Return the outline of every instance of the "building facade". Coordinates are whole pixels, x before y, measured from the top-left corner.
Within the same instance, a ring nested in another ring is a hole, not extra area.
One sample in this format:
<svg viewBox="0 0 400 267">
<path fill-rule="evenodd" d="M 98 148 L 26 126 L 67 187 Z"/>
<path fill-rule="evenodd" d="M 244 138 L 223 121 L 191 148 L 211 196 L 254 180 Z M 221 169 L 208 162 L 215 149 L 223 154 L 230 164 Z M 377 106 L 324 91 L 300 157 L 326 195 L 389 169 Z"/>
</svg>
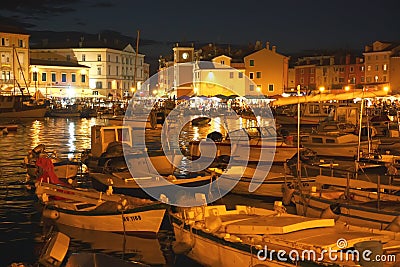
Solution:
<svg viewBox="0 0 400 267">
<path fill-rule="evenodd" d="M 246 82 L 246 78 L 243 70 L 238 70 L 231 67 L 231 58 L 225 55 L 221 55 L 212 59 L 212 62 L 202 61 L 196 62 L 194 69 L 194 94 L 200 96 L 200 95 L 210 97 L 217 95 L 223 95 L 228 96 L 232 95 L 243 96 L 245 95 Z"/>
<path fill-rule="evenodd" d="M 89 87 L 89 80 L 88 75 L 89 71 L 89 67 L 74 62 L 57 60 L 58 61 L 50 60 L 46 60 L 30 59 L 30 83 L 29 90 L 35 92 L 40 91 L 41 95 L 47 98 L 89 98 L 102 97 L 99 95 L 93 95 L 92 91 Z"/>
<path fill-rule="evenodd" d="M 371 45 L 366 46 L 363 54 L 365 59 L 365 67 L 366 83 L 368 87 L 389 87 L 392 92 L 396 93 L 400 93 L 400 80 L 398 77 L 400 74 L 399 64 L 400 48 L 400 43 L 392 43 L 376 41 Z"/>
<path fill-rule="evenodd" d="M 0 87 L 3 92 L 18 93 L 28 93 L 25 91 L 29 86 L 29 34 L 16 33 L 0 32 L 0 74 L 1 72 L 0 81 Z"/>
<path fill-rule="evenodd" d="M 363 88 L 365 77 L 365 68 L 363 58 L 349 54 L 345 54 L 343 55 L 331 55 L 309 56 L 302 57 L 297 59 L 293 68 L 296 86 L 299 85 L 303 93 L 310 93 L 314 91 L 319 91 L 336 92 L 345 91 Z"/>
<path fill-rule="evenodd" d="M 246 71 L 245 72 L 247 76 L 254 83 L 249 83 L 248 88 L 246 88 L 246 95 L 257 95 L 261 93 L 264 95 L 269 96 L 281 94 L 288 88 L 288 68 L 289 58 L 276 52 L 276 46 L 269 47 L 269 43 L 267 41 L 266 47 L 252 53 L 244 57 L 244 62 Z"/>
<path fill-rule="evenodd" d="M 124 97 L 131 96 L 141 85 L 144 81 L 148 79 L 149 67 L 144 61 L 144 55 L 137 54 L 131 45 L 129 44 L 121 50 L 113 48 L 87 48 L 81 47 L 77 48 L 47 49 L 31 49 L 31 58 L 36 59 L 49 60 L 58 60 L 58 56 L 68 62 L 76 62 L 81 65 L 89 67 L 88 74 L 89 82 L 89 86 L 92 91 L 93 95 L 97 95 L 111 97 L 115 99 L 120 99 Z M 53 57 L 51 55 L 58 55 Z"/>
</svg>

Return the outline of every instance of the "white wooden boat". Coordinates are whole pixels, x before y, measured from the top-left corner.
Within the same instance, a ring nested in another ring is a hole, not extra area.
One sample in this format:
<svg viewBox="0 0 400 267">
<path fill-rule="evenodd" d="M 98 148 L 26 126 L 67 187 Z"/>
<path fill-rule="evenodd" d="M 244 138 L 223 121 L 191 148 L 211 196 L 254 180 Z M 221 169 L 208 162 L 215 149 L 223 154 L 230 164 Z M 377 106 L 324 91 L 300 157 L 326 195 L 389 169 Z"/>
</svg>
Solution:
<svg viewBox="0 0 400 267">
<path fill-rule="evenodd" d="M 278 135 L 274 127 L 270 126 L 271 127 L 252 127 L 236 130 L 229 133 L 228 136 L 221 141 L 216 142 L 208 140 L 195 140 L 190 142 L 190 154 L 194 159 L 198 158 L 202 155 L 200 149 L 200 143 L 203 150 L 204 151 L 216 145 L 217 147 L 217 157 L 226 156 L 232 157 L 232 160 L 239 162 L 268 162 L 278 164 L 282 164 L 288 159 L 294 156 L 297 152 L 297 146 L 290 142 L 286 139 Z M 241 151 L 249 151 L 249 153 L 241 153 Z M 209 156 L 205 154 L 204 156 Z"/>
<path fill-rule="evenodd" d="M 170 212 L 176 241 L 173 247 L 175 253 L 184 253 L 190 258 L 205 266 L 221 267 L 242 266 L 255 266 L 259 267 L 268 266 L 307 266 L 306 262 L 315 266 L 356 266 L 355 258 L 329 258 L 327 251 L 334 251 L 339 252 L 352 251 L 365 242 L 383 243 L 383 247 L 391 245 L 399 246 L 399 241 L 392 241 L 392 236 L 374 233 L 365 229 L 352 230 L 342 224 L 336 224 L 333 219 L 324 219 L 308 218 L 284 213 L 282 207 L 278 205 L 276 210 L 269 210 L 245 206 L 238 206 L 233 210 L 227 210 L 225 205 L 218 205 L 214 206 L 200 206 L 189 208 L 184 208 L 174 213 Z M 291 253 L 298 253 L 299 258 L 287 256 Z M 315 258 L 309 255 L 309 252 L 317 254 Z M 339 240 L 345 240 L 346 244 L 341 244 Z M 385 248 L 378 253 L 385 253 Z M 278 257 L 276 251 L 281 251 Z"/>
<path fill-rule="evenodd" d="M 400 187 L 359 180 L 325 176 L 317 176 L 315 184 L 310 190 L 294 190 L 292 197 L 292 201 L 296 206 L 297 214 L 309 217 L 318 217 L 333 218 L 353 225 L 364 226 L 377 229 L 395 229 L 396 232 L 400 231 L 400 217 L 399 196 L 395 195 L 395 192 L 400 192 Z"/>
<path fill-rule="evenodd" d="M 45 205 L 43 211 L 43 216 L 54 221 L 55 223 L 84 229 L 121 233 L 127 233 L 145 235 L 154 235 L 159 231 L 166 209 L 166 204 L 155 201 L 130 197 L 122 195 L 106 195 L 101 192 L 75 189 L 44 183 L 37 183 L 36 188 L 36 193 L 39 198 Z M 57 197 L 52 199 L 50 197 Z"/>
<path fill-rule="evenodd" d="M 294 176 L 283 173 L 266 170 L 262 170 L 262 168 L 257 168 L 257 173 L 255 168 L 247 166 L 248 167 L 238 166 L 233 166 L 229 169 L 223 171 L 216 168 L 209 169 L 219 174 L 218 185 L 221 189 L 230 189 L 231 184 L 236 184 L 229 192 L 250 196 L 283 198 L 284 187 L 293 188 L 298 181 Z M 315 180 L 313 177 L 301 178 L 302 186 L 306 188 L 312 185 Z M 254 178 L 259 178 L 260 184 L 258 188 L 254 191 L 250 192 L 250 185 L 253 180 L 254 183 Z"/>
<path fill-rule="evenodd" d="M 359 142 L 358 135 L 347 133 L 337 134 L 311 133 L 309 134 L 305 134 L 301 136 L 301 145 L 306 148 L 310 149 L 316 152 L 318 156 L 341 157 L 350 157 L 352 158 L 357 157 L 358 148 L 360 145 L 360 152 L 368 153 L 368 151 L 372 151 L 378 149 L 380 141 L 378 140 L 367 141 L 363 141 Z"/>
</svg>

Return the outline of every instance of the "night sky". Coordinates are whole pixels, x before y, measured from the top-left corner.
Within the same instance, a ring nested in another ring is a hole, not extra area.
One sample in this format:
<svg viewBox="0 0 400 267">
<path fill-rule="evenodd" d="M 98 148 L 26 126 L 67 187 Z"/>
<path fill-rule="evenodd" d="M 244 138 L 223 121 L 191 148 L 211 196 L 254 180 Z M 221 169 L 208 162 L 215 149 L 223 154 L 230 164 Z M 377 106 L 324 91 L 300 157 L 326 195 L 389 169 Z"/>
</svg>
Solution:
<svg viewBox="0 0 400 267">
<path fill-rule="evenodd" d="M 176 0 L 172 1 L 100 0 L 13 0 L 1 2 L 0 23 L 20 24 L 29 30 L 75 31 L 94 33 L 104 30 L 113 30 L 129 36 L 135 37 L 138 29 L 142 38 L 154 40 L 175 42 L 184 41 L 241 44 L 253 43 L 258 40 L 264 43 L 268 41 L 280 51 L 290 53 L 310 49 L 322 49 L 349 48 L 362 50 L 364 46 L 376 40 L 391 41 L 399 41 L 400 27 L 399 1 L 395 0 L 367 1 L 353 0 L 318 1 L 314 0 L 242 1 L 200 1 Z"/>
</svg>

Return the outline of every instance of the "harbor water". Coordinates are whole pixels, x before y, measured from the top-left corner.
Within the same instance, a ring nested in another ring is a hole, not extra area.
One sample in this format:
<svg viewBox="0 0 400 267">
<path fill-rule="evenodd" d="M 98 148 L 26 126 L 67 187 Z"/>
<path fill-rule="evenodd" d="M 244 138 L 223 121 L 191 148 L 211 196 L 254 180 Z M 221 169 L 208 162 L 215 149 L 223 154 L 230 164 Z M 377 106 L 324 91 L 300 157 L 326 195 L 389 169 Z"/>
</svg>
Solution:
<svg viewBox="0 0 400 267">
<path fill-rule="evenodd" d="M 105 119 L 55 118 L 45 118 L 40 120 L 30 120 L 19 122 L 17 131 L 0 136 L 0 226 L 1 230 L 0 241 L 0 266 L 7 266 L 14 262 L 21 262 L 32 265 L 36 263 L 42 248 L 48 237 L 47 233 L 51 230 L 51 226 L 43 222 L 34 193 L 28 190 L 25 185 L 26 172 L 22 164 L 25 157 L 30 150 L 40 144 L 44 144 L 47 151 L 55 151 L 62 157 L 78 157 L 83 150 L 90 149 L 90 126 L 95 125 L 105 125 L 109 122 Z M 98 252 L 105 253 L 128 260 L 141 262 L 153 266 L 201 266 L 182 256 L 175 256 L 171 249 L 173 234 L 169 231 L 163 231 L 158 239 L 147 239 L 110 233 L 102 233 L 65 227 L 59 230 L 72 238 L 68 253 L 81 252 Z M 218 120 L 214 120 L 208 125 L 197 127 L 185 127 L 180 136 L 180 143 L 184 146 L 190 140 L 194 138 L 203 138 L 210 132 L 216 130 L 222 130 Z M 249 205 L 253 204 L 263 207 L 271 207 L 271 200 L 249 199 L 234 195 L 228 195 L 221 200 L 226 204 L 245 203 Z M 150 131 L 148 141 L 156 146 L 159 142 L 155 134 Z"/>
</svg>

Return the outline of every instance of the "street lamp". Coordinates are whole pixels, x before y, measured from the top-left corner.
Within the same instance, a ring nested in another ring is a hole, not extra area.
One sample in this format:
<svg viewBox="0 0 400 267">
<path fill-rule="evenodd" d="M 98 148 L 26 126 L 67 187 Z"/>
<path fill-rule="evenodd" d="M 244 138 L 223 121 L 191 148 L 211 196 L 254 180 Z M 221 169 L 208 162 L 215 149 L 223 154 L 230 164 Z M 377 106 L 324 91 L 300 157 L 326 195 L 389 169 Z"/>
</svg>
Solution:
<svg viewBox="0 0 400 267">
<path fill-rule="evenodd" d="M 320 86 L 319 89 L 320 93 L 323 93 L 325 91 L 325 87 L 324 86 Z"/>
</svg>

